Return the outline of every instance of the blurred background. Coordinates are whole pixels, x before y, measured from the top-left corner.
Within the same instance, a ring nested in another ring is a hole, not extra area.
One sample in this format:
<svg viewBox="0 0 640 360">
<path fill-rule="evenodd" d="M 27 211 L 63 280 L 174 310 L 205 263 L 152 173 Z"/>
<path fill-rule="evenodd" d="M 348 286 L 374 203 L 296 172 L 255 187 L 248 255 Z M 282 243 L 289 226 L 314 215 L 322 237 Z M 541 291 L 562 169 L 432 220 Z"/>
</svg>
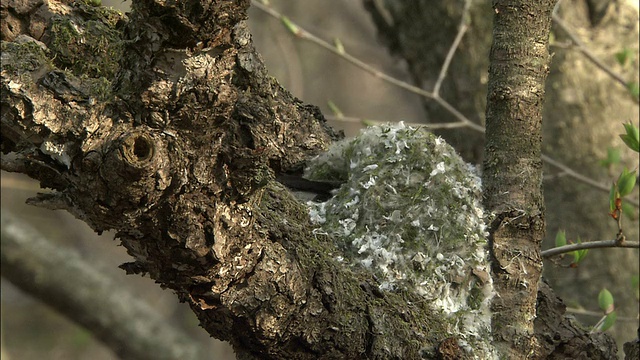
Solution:
<svg viewBox="0 0 640 360">
<path fill-rule="evenodd" d="M 256 48 L 262 55 L 271 74 L 286 88 L 303 101 L 319 106 L 325 115 L 333 114 L 329 101 L 347 116 L 381 121 L 423 123 L 428 117 L 428 108 L 419 96 L 393 86 L 359 69 L 318 46 L 293 37 L 279 21 L 252 7 L 249 20 Z M 114 279 L 138 298 L 150 304 L 174 327 L 183 331 L 202 345 L 211 359 L 236 359 L 228 344 L 212 339 L 201 328 L 187 305 L 179 303 L 171 291 L 163 290 L 147 277 L 128 276 L 117 266 L 131 259 L 109 232 L 97 236 L 87 225 L 64 212 L 46 210 L 25 205 L 25 200 L 40 190 L 38 184 L 25 176 L 1 172 L 1 208 L 27 221 L 59 246 L 72 248 L 80 252 L 83 258 Z M 20 291 L 3 278 L 1 282 L 1 315 L 2 359 L 117 359 L 113 352 L 94 338 L 90 332 L 76 325 L 41 302 Z M 409 83 L 418 77 L 405 61 L 391 55 L 387 47 L 380 43 L 373 20 L 360 1 L 345 0 L 302 1 L 271 0 L 270 5 L 313 34 L 331 43 L 337 37 L 349 53 L 384 73 Z M 628 283 L 631 276 L 637 273 L 637 267 L 627 269 L 629 276 L 607 266 L 611 261 L 590 257 L 583 266 L 601 271 L 595 273 L 582 270 L 563 269 L 545 274 L 557 287 L 570 289 L 562 282 L 576 284 L 598 280 L 609 281 L 607 277 L 624 277 L 622 283 Z M 609 221 L 605 216 L 596 219 L 564 216 L 573 235 L 585 228 L 584 223 Z M 330 125 L 352 136 L 363 126 L 360 121 L 330 120 Z M 631 329 L 637 328 L 638 300 L 627 305 L 627 310 L 620 320 Z M 570 296 L 574 290 L 567 290 L 568 305 L 588 311 L 598 311 L 594 301 Z M 617 257 L 627 259 L 627 264 L 637 264 L 638 251 L 623 250 Z M 103 5 L 127 11 L 129 2 L 103 0 Z M 616 124 L 637 118 L 637 105 L 632 105 L 631 115 L 624 114 L 615 119 Z M 551 246 L 555 232 L 561 225 L 550 223 L 545 247 Z M 573 202 L 582 195 L 571 194 L 555 199 L 562 203 Z M 599 319 L 596 315 L 579 315 L 585 324 L 592 325 Z M 602 239 L 588 230 L 582 237 L 597 241 Z M 469 116 L 482 122 L 482 114 Z M 633 296 L 634 288 L 629 283 L 628 290 Z M 637 43 L 630 46 L 637 55 Z M 594 155 L 599 161 L 604 155 L 599 153 Z M 590 212 L 600 212 L 594 208 L 585 208 Z"/>
</svg>

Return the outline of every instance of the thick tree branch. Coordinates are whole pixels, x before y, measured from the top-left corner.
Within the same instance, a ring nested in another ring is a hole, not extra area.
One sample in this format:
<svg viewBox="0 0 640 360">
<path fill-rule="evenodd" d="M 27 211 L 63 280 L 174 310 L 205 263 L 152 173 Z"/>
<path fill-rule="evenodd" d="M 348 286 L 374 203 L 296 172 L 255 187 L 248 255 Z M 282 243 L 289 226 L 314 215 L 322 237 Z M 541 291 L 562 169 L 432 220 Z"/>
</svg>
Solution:
<svg viewBox="0 0 640 360">
<path fill-rule="evenodd" d="M 336 259 L 339 254 L 331 238 L 314 234 L 305 207 L 274 179 L 277 173 L 299 171 L 304 160 L 326 148 L 337 136 L 327 127 L 317 108 L 300 103 L 269 76 L 254 49 L 245 22 L 248 1 L 175 2 L 138 1 L 129 17 L 81 2 L 47 1 L 20 8 L 4 5 L 10 21 L 31 26 L 3 31 L 2 98 L 2 139 L 3 169 L 27 173 L 55 191 L 30 200 L 31 204 L 70 211 L 98 231 L 117 229 L 117 237 L 136 260 L 123 266 L 129 273 L 146 273 L 190 304 L 205 329 L 215 337 L 229 341 L 244 355 L 265 358 L 415 358 L 433 351 L 446 336 L 444 325 L 419 296 L 409 293 L 380 292 L 371 274 L 354 270 Z"/>
<path fill-rule="evenodd" d="M 2 248 L 1 253 L 2 275 L 23 291 L 34 296 L 89 330 L 115 353 L 121 358 L 136 359 L 206 359 L 204 348 L 182 333 L 173 328 L 146 304 L 133 297 L 126 291 L 118 288 L 117 284 L 94 267 L 84 261 L 78 253 L 70 249 L 64 249 L 53 245 L 28 224 L 16 218 L 6 209 L 2 209 Z"/>
</svg>

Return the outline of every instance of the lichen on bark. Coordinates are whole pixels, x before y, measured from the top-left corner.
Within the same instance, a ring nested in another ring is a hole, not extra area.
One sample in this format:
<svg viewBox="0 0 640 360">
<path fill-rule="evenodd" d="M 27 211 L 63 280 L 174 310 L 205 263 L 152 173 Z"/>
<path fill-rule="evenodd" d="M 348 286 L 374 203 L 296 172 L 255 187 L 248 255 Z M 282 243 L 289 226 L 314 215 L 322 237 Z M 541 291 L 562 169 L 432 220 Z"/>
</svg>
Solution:
<svg viewBox="0 0 640 360">
<path fill-rule="evenodd" d="M 489 305 L 494 293 L 489 272 L 484 212 L 481 203 L 481 187 L 479 178 L 474 167 L 464 162 L 451 146 L 423 128 L 414 128 L 400 124 L 369 127 L 354 138 L 336 143 L 325 153 L 311 160 L 305 174 L 309 179 L 340 181 L 344 182 L 332 198 L 323 203 L 309 202 L 311 218 L 319 227 L 314 232 L 332 235 L 343 253 L 337 256 L 338 260 L 367 269 L 376 276 L 383 291 L 397 291 L 401 289 L 414 292 L 422 296 L 433 310 L 442 313 L 444 323 L 449 333 L 468 356 L 479 359 L 496 357 L 491 345 L 491 317 Z"/>
</svg>

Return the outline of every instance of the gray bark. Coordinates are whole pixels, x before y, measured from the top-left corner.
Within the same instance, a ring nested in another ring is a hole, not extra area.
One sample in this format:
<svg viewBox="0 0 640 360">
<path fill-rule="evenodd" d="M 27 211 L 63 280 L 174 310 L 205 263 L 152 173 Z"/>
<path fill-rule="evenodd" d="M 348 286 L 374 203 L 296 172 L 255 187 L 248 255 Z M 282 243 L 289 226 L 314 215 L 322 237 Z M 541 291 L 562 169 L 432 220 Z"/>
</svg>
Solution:
<svg viewBox="0 0 640 360">
<path fill-rule="evenodd" d="M 490 225 L 489 242 L 492 266 L 492 276 L 497 294 L 492 303 L 492 324 L 494 340 L 501 353 L 509 358 L 529 358 L 539 345 L 535 337 L 532 319 L 536 316 L 537 285 L 542 272 L 541 243 L 545 232 L 544 205 L 542 194 L 542 174 L 541 143 L 542 111 L 545 95 L 544 89 L 550 58 L 548 43 L 552 12 L 555 1 L 534 2 L 494 1 L 494 23 L 493 42 L 491 47 L 486 116 L 486 137 L 483 173 L 484 206 L 494 217 Z M 528 14 L 538 14 L 534 18 Z"/>
</svg>

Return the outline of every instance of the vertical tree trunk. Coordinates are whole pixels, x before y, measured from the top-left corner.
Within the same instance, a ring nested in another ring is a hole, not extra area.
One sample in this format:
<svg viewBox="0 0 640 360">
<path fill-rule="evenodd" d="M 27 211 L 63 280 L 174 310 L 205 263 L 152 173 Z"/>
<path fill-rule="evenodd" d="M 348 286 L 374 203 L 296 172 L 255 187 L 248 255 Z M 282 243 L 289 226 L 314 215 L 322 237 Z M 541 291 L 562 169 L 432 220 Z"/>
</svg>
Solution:
<svg viewBox="0 0 640 360">
<path fill-rule="evenodd" d="M 533 2 L 525 1 L 493 1 L 494 21 L 493 42 L 490 53 L 489 84 L 486 115 L 486 137 L 483 182 L 486 208 L 494 217 L 490 225 L 490 246 L 492 254 L 492 275 L 497 294 L 492 303 L 493 316 L 492 321 L 494 340 L 501 354 L 507 358 L 522 359 L 530 357 L 537 349 L 534 339 L 533 319 L 536 315 L 536 297 L 542 266 L 540 251 L 545 229 L 542 189 L 541 132 L 545 85 L 550 57 L 548 50 L 548 42 L 551 20 L 551 14 L 555 1 L 545 1 Z"/>
</svg>

